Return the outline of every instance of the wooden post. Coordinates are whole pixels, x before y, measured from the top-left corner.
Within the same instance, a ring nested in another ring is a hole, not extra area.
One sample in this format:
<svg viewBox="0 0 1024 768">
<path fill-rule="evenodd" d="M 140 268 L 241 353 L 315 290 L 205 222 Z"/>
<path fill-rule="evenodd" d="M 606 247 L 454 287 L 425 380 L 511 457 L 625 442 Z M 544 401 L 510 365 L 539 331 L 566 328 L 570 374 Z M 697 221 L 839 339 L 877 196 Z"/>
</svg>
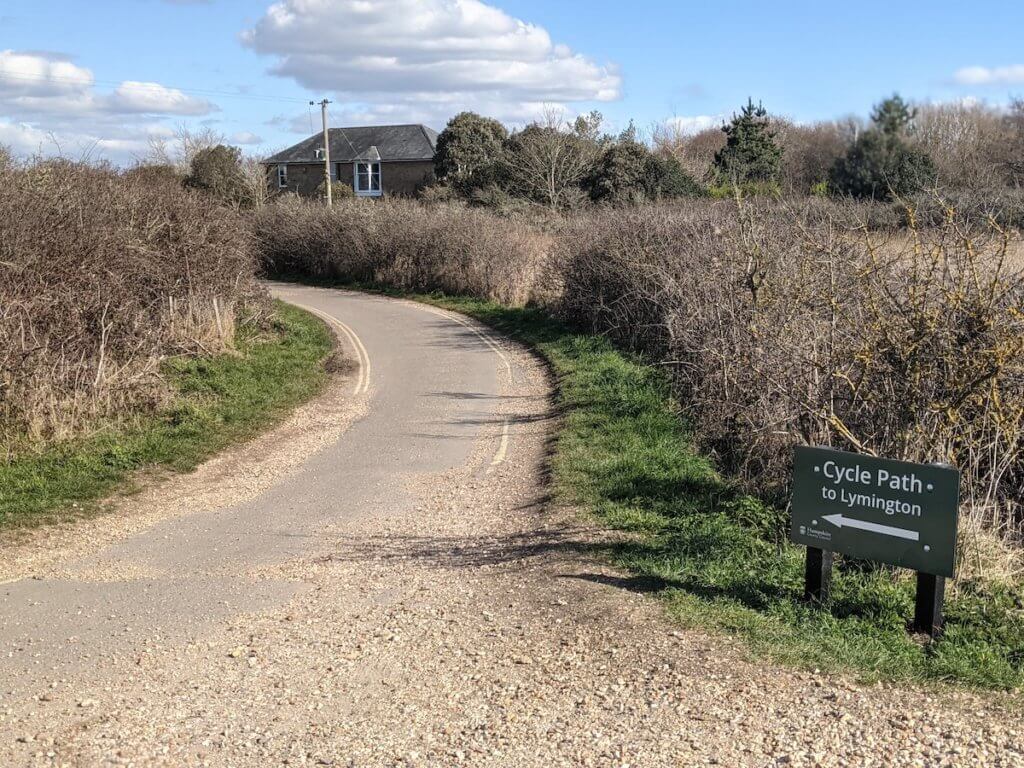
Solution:
<svg viewBox="0 0 1024 768">
<path fill-rule="evenodd" d="M 806 558 L 805 583 L 805 601 L 823 604 L 828 601 L 830 594 L 833 560 L 833 552 L 812 547 L 808 547 Z"/>
<path fill-rule="evenodd" d="M 915 605 L 915 614 L 913 626 L 913 631 L 927 634 L 934 639 L 942 633 L 945 583 L 945 577 L 918 572 Z"/>
<path fill-rule="evenodd" d="M 329 133 L 327 107 L 330 102 L 326 98 L 320 102 L 322 110 L 322 118 L 324 145 L 324 164 L 326 195 L 326 200 L 328 208 L 333 207 L 333 204 L 330 152 L 329 143 Z"/>
</svg>

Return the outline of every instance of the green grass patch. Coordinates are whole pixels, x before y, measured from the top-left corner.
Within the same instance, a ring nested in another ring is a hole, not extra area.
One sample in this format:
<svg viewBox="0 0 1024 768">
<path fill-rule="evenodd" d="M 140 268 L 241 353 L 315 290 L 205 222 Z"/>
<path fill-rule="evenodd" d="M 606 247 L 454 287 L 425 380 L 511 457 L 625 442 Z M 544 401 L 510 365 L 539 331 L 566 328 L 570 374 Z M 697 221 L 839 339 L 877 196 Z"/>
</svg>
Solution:
<svg viewBox="0 0 1024 768">
<path fill-rule="evenodd" d="M 564 414 L 553 465 L 556 488 L 562 499 L 585 508 L 608 526 L 633 534 L 607 551 L 612 560 L 638 575 L 646 590 L 653 586 L 674 619 L 688 625 L 715 628 L 744 638 L 756 653 L 802 667 L 853 672 L 862 679 L 942 681 L 979 688 L 1019 690 L 1024 682 L 1024 589 L 962 582 L 947 605 L 946 632 L 936 643 L 919 643 L 906 630 L 913 611 L 913 581 L 905 575 L 841 560 L 837 565 L 831 603 L 824 609 L 802 603 L 804 550 L 785 541 L 783 512 L 740 492 L 697 452 L 662 372 L 622 354 L 603 338 L 576 333 L 532 309 L 512 309 L 483 301 L 435 296 L 418 297 L 439 306 L 465 313 L 538 350 L 550 363 L 559 381 L 558 403 Z"/>
<path fill-rule="evenodd" d="M 65 443 L 40 452 L 20 455 L 0 467 L 0 529 L 28 527 L 95 512 L 98 502 L 116 492 L 130 491 L 141 470 L 188 472 L 218 451 L 257 434 L 321 390 L 328 378 L 323 364 L 333 348 L 333 336 L 321 321 L 301 310 L 278 302 L 270 331 L 255 335 L 240 333 L 236 345 L 238 354 L 196 359 L 177 359 L 167 364 L 166 372 L 175 395 L 170 406 L 160 412 L 114 425 L 86 439 Z"/>
</svg>

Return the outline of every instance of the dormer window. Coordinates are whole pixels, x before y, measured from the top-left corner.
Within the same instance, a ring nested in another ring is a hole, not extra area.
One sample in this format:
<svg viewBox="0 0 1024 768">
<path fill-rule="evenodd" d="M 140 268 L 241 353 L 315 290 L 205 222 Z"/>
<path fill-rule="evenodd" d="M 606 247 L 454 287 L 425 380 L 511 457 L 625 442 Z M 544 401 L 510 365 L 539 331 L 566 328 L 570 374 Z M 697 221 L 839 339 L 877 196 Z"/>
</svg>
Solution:
<svg viewBox="0 0 1024 768">
<path fill-rule="evenodd" d="M 316 149 L 315 150 L 315 159 L 320 160 L 324 159 L 324 151 L 322 148 L 318 148 Z"/>
</svg>

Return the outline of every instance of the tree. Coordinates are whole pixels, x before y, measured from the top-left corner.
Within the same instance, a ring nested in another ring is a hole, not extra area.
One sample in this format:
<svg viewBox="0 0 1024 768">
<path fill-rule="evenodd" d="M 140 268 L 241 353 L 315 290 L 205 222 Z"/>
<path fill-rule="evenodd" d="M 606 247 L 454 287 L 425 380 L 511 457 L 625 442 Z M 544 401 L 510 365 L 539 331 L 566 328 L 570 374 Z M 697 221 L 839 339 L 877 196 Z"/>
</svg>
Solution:
<svg viewBox="0 0 1024 768">
<path fill-rule="evenodd" d="M 470 112 L 464 112 L 452 118 L 438 137 L 434 158 L 435 172 L 438 178 L 448 182 L 465 192 L 493 183 L 496 165 L 501 157 L 503 146 L 508 137 L 507 129 L 498 121 Z"/>
<path fill-rule="evenodd" d="M 873 108 L 871 119 L 874 127 L 889 136 L 902 136 L 913 126 L 913 122 L 917 114 L 917 109 L 912 107 L 896 93 L 891 97 L 884 100 Z"/>
<path fill-rule="evenodd" d="M 189 175 L 194 158 L 200 151 L 214 147 L 225 142 L 224 135 L 208 127 L 198 132 L 194 132 L 185 125 L 178 125 L 172 137 L 160 136 L 152 136 L 149 140 L 149 151 L 140 163 L 146 165 L 161 165 L 174 167 L 182 177 Z"/>
<path fill-rule="evenodd" d="M 830 185 L 835 192 L 859 198 L 886 200 L 915 193 L 935 182 L 935 168 L 929 154 L 905 141 L 904 135 L 911 125 L 915 114 L 897 95 L 879 104 L 872 113 L 872 127 L 860 135 L 844 156 L 835 161 L 830 174 Z"/>
<path fill-rule="evenodd" d="M 6 145 L 0 144 L 0 171 L 4 170 L 13 166 L 14 162 L 13 154 Z"/>
<path fill-rule="evenodd" d="M 601 151 L 601 145 L 595 137 L 599 131 L 600 115 L 595 113 L 583 120 L 577 120 L 571 128 L 567 127 L 556 113 L 549 112 L 542 123 L 535 123 L 508 138 L 500 167 L 500 184 L 512 195 L 529 199 L 555 209 L 575 206 L 585 195 L 583 186 L 592 173 Z"/>
<path fill-rule="evenodd" d="M 647 198 L 655 200 L 660 199 L 674 199 L 686 197 L 701 197 L 707 194 L 704 188 L 688 173 L 674 156 L 655 154 L 651 153 L 645 165 L 644 186 Z"/>
<path fill-rule="evenodd" d="M 246 204 L 258 209 L 263 207 L 273 197 L 278 193 L 276 179 L 271 179 L 269 174 L 277 172 L 268 170 L 262 157 L 247 156 L 241 160 L 239 168 L 241 175 L 242 186 Z"/>
<path fill-rule="evenodd" d="M 714 164 L 719 177 L 724 183 L 743 184 L 775 181 L 778 175 L 782 152 L 775 139 L 775 133 L 771 128 L 767 112 L 761 104 L 755 106 L 751 99 L 748 103 L 722 130 L 726 137 L 726 144 L 715 156 Z"/>
<path fill-rule="evenodd" d="M 651 153 L 645 146 L 634 140 L 628 138 L 616 142 L 604 151 L 594 170 L 589 184 L 591 197 L 595 200 L 616 203 L 635 202 L 647 196 L 644 181 Z"/>
<path fill-rule="evenodd" d="M 701 195 L 703 191 L 693 178 L 683 168 L 675 157 L 665 154 L 655 154 L 645 145 L 637 141 L 629 133 L 605 149 L 595 168 L 590 184 L 591 196 L 594 200 L 616 203 L 634 203 L 646 199 L 656 200 Z"/>
<path fill-rule="evenodd" d="M 935 164 L 937 174 L 944 186 L 972 189 L 988 188 L 1004 182 L 1006 160 L 1014 154 L 1007 153 L 1008 131 L 1004 115 L 999 111 L 983 104 L 941 103 L 924 106 L 917 113 L 913 133 L 913 143 L 927 152 Z"/>
<path fill-rule="evenodd" d="M 240 149 L 221 144 L 216 146 L 200 150 L 193 158 L 190 172 L 184 182 L 186 186 L 204 191 L 231 205 L 246 205 L 250 203 L 246 182 L 242 170 Z"/>
<path fill-rule="evenodd" d="M 707 128 L 694 133 L 688 132 L 677 123 L 666 123 L 656 127 L 653 132 L 653 141 L 656 152 L 661 156 L 672 156 L 678 161 L 681 167 L 691 178 L 704 182 L 712 181 L 716 173 L 714 163 L 715 157 L 725 144 L 725 134 L 718 128 Z"/>
</svg>

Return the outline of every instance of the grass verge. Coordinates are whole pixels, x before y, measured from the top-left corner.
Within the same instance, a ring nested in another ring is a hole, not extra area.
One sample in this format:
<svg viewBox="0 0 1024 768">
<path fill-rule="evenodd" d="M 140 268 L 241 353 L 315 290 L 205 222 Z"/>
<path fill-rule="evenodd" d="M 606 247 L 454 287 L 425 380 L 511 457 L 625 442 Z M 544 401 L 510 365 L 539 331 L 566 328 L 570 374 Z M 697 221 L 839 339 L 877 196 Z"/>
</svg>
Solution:
<svg viewBox="0 0 1024 768">
<path fill-rule="evenodd" d="M 322 389 L 328 377 L 323 364 L 333 348 L 333 336 L 320 320 L 301 310 L 278 302 L 270 333 L 257 336 L 240 334 L 237 344 L 239 354 L 168 362 L 166 372 L 175 395 L 170 406 L 155 414 L 134 419 L 84 439 L 56 446 L 37 454 L 24 454 L 0 466 L 0 529 L 27 527 L 81 516 L 97 509 L 97 502 L 119 491 L 130 490 L 140 470 L 190 471 L 207 458 L 230 445 L 254 436 Z"/>
<path fill-rule="evenodd" d="M 573 332 L 536 310 L 510 308 L 479 300 L 432 295 L 415 298 L 474 317 L 539 351 L 548 360 L 559 380 L 558 402 L 565 414 L 554 460 L 555 485 L 562 499 L 592 512 L 603 524 L 632 534 L 606 553 L 617 563 L 641 577 L 636 582 L 663 599 L 671 616 L 682 624 L 718 629 L 742 637 L 756 653 L 802 667 L 851 672 L 863 680 L 943 681 L 971 687 L 1019 691 L 1024 683 L 1024 590 L 961 581 L 948 605 L 945 636 L 933 643 L 921 643 L 906 632 L 913 610 L 913 581 L 888 569 L 867 569 L 853 561 L 837 563 L 831 604 L 824 609 L 802 604 L 804 552 L 778 535 L 784 513 L 739 491 L 696 452 L 663 373 L 619 352 L 605 339 Z"/>
</svg>

